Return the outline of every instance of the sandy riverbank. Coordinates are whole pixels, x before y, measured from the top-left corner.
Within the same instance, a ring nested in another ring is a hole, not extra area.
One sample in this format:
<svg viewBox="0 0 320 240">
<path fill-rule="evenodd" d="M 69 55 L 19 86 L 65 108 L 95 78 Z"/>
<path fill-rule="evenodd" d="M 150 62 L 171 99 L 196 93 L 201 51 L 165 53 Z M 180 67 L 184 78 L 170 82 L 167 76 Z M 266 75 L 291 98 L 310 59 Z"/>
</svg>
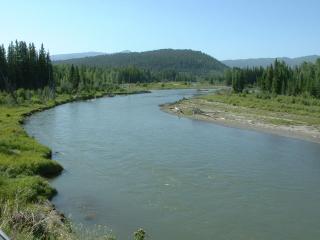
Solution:
<svg viewBox="0 0 320 240">
<path fill-rule="evenodd" d="M 193 119 L 205 121 L 232 127 L 241 128 L 264 132 L 298 139 L 320 143 L 320 130 L 318 126 L 290 124 L 290 118 L 284 114 L 283 115 L 268 113 L 258 113 L 249 108 L 234 106 L 218 102 L 209 102 L 204 99 L 187 99 L 173 103 L 168 104 L 164 104 L 160 106 L 163 111 L 182 117 L 187 117 Z M 269 122 L 277 122 L 277 124 L 273 124 Z M 281 124 L 282 120 L 286 124 Z"/>
</svg>

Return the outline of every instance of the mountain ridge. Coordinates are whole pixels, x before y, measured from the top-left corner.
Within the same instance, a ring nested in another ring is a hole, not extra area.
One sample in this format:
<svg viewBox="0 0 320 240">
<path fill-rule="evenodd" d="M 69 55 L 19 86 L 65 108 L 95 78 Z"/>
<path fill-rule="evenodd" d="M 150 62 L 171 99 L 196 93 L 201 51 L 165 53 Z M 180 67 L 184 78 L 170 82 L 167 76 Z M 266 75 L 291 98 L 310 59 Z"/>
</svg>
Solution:
<svg viewBox="0 0 320 240">
<path fill-rule="evenodd" d="M 272 64 L 275 60 L 276 59 L 286 62 L 288 65 L 292 67 L 300 65 L 304 62 L 310 62 L 314 63 L 319 57 L 320 59 L 320 55 L 309 55 L 305 56 L 292 58 L 287 57 L 269 58 L 257 58 L 237 59 L 226 60 L 220 61 L 229 67 L 237 67 L 241 68 L 250 67 L 258 67 L 263 66 L 261 67 L 266 67 Z"/>
<path fill-rule="evenodd" d="M 56 54 L 52 55 L 51 56 L 52 61 L 58 61 L 74 59 L 78 58 L 91 57 L 101 55 L 107 54 L 108 53 L 92 51 L 88 51 L 88 52 L 69 53 L 60 54 Z"/>
<path fill-rule="evenodd" d="M 54 64 L 66 64 L 83 65 L 101 67 L 121 67 L 134 66 L 142 69 L 154 71 L 156 72 L 161 71 L 175 70 L 176 72 L 198 74 L 204 75 L 211 73 L 222 73 L 228 67 L 213 57 L 200 51 L 196 51 L 188 49 L 161 49 L 157 50 L 140 52 L 131 52 L 125 51 L 118 53 L 99 55 L 90 57 L 69 59 L 70 60 L 55 61 Z"/>
</svg>

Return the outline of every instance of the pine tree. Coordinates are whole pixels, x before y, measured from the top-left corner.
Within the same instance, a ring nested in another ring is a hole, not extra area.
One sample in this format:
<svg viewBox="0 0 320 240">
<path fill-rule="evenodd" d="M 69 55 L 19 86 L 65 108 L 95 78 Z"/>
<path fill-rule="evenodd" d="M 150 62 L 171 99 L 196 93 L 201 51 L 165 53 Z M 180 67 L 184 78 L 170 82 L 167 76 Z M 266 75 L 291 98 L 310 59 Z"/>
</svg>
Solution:
<svg viewBox="0 0 320 240">
<path fill-rule="evenodd" d="M 53 69 L 51 61 L 49 52 L 48 51 L 46 58 L 47 69 L 48 79 L 48 84 L 47 86 L 49 87 L 51 94 L 52 92 L 53 97 L 55 97 L 55 81 L 53 73 Z"/>
<path fill-rule="evenodd" d="M 77 91 L 79 86 L 80 80 L 80 75 L 78 66 L 76 66 L 75 69 L 74 84 L 73 88 Z"/>
<path fill-rule="evenodd" d="M 26 42 L 21 41 L 19 42 L 18 43 L 18 51 L 19 63 L 20 73 L 21 75 L 19 76 L 20 82 L 19 88 L 32 88 L 31 84 L 32 82 L 31 78 L 32 78 L 30 71 L 29 60 L 29 55 L 28 48 Z"/>
<path fill-rule="evenodd" d="M 7 73 L 8 79 L 6 89 L 7 87 L 7 91 L 11 91 L 16 88 L 17 71 L 16 70 L 17 65 L 16 63 L 17 61 L 15 49 L 13 42 L 11 42 L 8 48 L 7 63 Z"/>
<path fill-rule="evenodd" d="M 47 62 L 46 53 L 43 44 L 41 44 L 41 47 L 39 52 L 38 61 L 38 71 L 39 75 L 38 82 L 37 82 L 35 87 L 38 88 L 42 88 L 48 85 L 48 75 Z"/>
<path fill-rule="evenodd" d="M 6 86 L 7 72 L 7 64 L 6 53 L 5 49 L 3 45 L 0 45 L 0 91 L 3 90 L 5 90 Z"/>
<path fill-rule="evenodd" d="M 39 80 L 38 63 L 38 55 L 35 47 L 33 43 L 32 43 L 30 44 L 29 45 L 29 62 L 30 80 L 29 78 L 30 85 L 30 89 L 34 89 L 38 87 L 37 86 Z"/>
<path fill-rule="evenodd" d="M 71 84 L 73 90 L 75 90 L 75 69 L 74 65 L 71 65 L 71 67 L 69 73 L 69 81 Z"/>
</svg>

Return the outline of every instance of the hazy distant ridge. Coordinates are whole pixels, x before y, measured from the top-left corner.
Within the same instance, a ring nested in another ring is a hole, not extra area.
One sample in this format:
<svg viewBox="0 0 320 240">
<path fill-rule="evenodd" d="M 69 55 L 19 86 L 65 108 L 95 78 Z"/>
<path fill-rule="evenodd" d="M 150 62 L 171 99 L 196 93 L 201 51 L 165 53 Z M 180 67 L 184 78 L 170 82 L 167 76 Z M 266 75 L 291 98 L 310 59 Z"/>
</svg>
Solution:
<svg viewBox="0 0 320 240">
<path fill-rule="evenodd" d="M 76 53 L 60 54 L 52 55 L 51 57 L 52 61 L 58 61 L 72 59 L 78 58 L 91 57 L 105 54 L 107 53 L 99 52 L 83 52 L 81 53 Z"/>
<path fill-rule="evenodd" d="M 268 66 L 274 62 L 276 58 L 254 58 L 250 59 L 225 60 L 221 62 L 223 63 L 230 67 L 237 67 L 241 68 L 250 67 L 257 67 L 261 66 L 264 67 Z M 296 66 L 301 64 L 304 62 L 310 62 L 315 63 L 315 62 L 320 56 L 318 55 L 309 55 L 311 56 L 306 56 L 294 58 L 281 57 L 276 59 L 285 61 L 289 66 Z"/>
</svg>

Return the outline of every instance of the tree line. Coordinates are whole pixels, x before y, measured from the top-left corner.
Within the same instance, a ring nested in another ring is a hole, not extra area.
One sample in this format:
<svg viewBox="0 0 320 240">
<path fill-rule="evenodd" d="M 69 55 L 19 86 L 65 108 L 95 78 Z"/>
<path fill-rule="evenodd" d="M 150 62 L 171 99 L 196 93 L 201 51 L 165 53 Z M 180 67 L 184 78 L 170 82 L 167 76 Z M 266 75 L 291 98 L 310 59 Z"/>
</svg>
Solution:
<svg viewBox="0 0 320 240">
<path fill-rule="evenodd" d="M 44 48 L 43 43 L 39 51 L 38 51 L 33 43 L 28 44 L 23 41 L 16 41 L 10 43 L 6 51 L 5 47 L 2 45 L 0 45 L 0 90 L 13 91 L 20 88 L 29 89 L 41 89 L 47 86 L 54 90 L 53 69 L 49 53 Z"/>
<path fill-rule="evenodd" d="M 228 86 L 232 85 L 234 91 L 238 93 L 238 92 L 242 92 L 245 87 L 248 86 L 252 86 L 256 85 L 257 81 L 262 75 L 264 71 L 265 70 L 261 67 L 247 68 L 244 69 L 234 67 L 236 68 L 228 69 L 224 72 L 224 77 L 225 81 Z"/>
<path fill-rule="evenodd" d="M 104 91 L 113 88 L 122 84 L 128 83 L 149 82 L 153 81 L 153 77 L 149 71 L 144 71 L 134 67 L 118 68 L 102 68 L 96 67 L 67 65 L 54 65 L 54 78 L 56 82 L 56 89 L 58 93 L 72 93 L 81 92 Z"/>
<path fill-rule="evenodd" d="M 308 63 L 306 62 L 299 66 L 295 67 L 289 67 L 285 62 L 277 60 L 272 64 L 265 68 L 260 67 L 240 69 L 241 68 L 234 68 L 226 70 L 224 76 L 227 85 L 231 85 L 234 91 L 238 93 L 243 91 L 247 86 L 257 86 L 263 91 L 268 93 L 286 95 L 296 95 L 307 94 L 320 99 L 320 58 L 314 63 Z"/>
<path fill-rule="evenodd" d="M 54 65 L 53 72 L 56 85 L 56 89 L 58 93 L 69 93 L 93 91 L 101 91 L 113 88 L 122 84 L 143 83 L 147 83 L 163 81 L 173 81 L 189 82 L 197 80 L 189 74 L 179 73 L 173 70 L 166 70 L 158 72 L 154 72 L 132 66 L 115 68 L 103 67 L 95 67 L 83 65 L 79 66 L 75 65 L 60 64 L 58 65 Z"/>
</svg>

